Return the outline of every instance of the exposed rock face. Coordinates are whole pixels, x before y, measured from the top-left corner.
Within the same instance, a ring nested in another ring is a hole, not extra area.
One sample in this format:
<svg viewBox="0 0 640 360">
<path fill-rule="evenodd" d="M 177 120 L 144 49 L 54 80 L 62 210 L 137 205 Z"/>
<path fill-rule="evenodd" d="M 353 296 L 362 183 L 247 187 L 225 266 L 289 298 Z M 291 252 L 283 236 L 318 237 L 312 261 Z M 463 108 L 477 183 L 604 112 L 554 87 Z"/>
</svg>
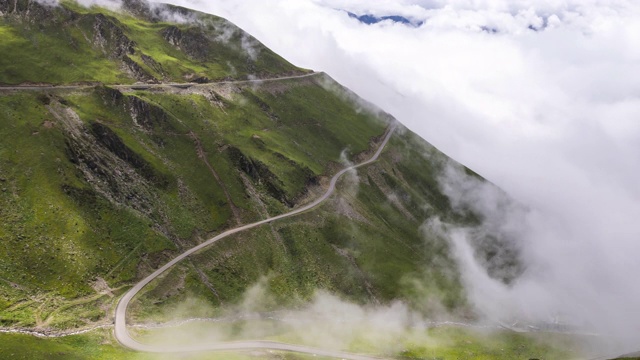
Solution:
<svg viewBox="0 0 640 360">
<path fill-rule="evenodd" d="M 4 0 L 0 0 L 0 12 L 2 12 L 4 14 L 12 13 L 13 12 L 15 0 L 14 1 Z"/>
<path fill-rule="evenodd" d="M 85 39 L 109 59 L 121 61 L 123 70 L 136 80 L 146 82 L 154 82 L 158 80 L 130 57 L 136 54 L 137 44 L 127 36 L 123 30 L 124 26 L 116 19 L 102 13 L 92 14 L 81 14 L 70 11 L 62 6 L 55 6 L 31 0 L 0 0 L 0 15 L 8 16 L 21 22 L 34 26 L 44 27 L 43 32 L 47 27 L 56 26 L 73 27 L 81 29 Z M 161 74 L 163 73 L 161 65 L 151 58 L 143 54 L 140 54 L 144 64 Z"/>
<path fill-rule="evenodd" d="M 118 59 L 122 61 L 124 70 L 137 80 L 145 82 L 157 82 L 157 79 L 148 72 L 139 64 L 130 57 L 136 53 L 136 43 L 132 40 L 124 33 L 122 24 L 117 19 L 106 16 L 102 14 L 91 14 L 84 17 L 83 21 L 89 21 L 92 25 L 93 34 L 92 43 L 93 46 L 100 49 L 104 55 L 112 59 Z M 148 56 L 139 54 L 146 65 L 161 73 L 162 73 L 161 65 Z"/>
<path fill-rule="evenodd" d="M 129 56 L 123 56 L 122 60 L 124 68 L 132 77 L 140 81 L 147 82 L 151 82 L 158 83 L 157 79 L 151 75 L 143 68 Z"/>
<path fill-rule="evenodd" d="M 233 24 L 221 18 L 176 6 L 151 3 L 141 0 L 123 0 L 117 12 L 103 11 L 98 7 L 79 10 L 77 5 L 59 0 L 0 0 L 0 16 L 15 28 L 17 37 L 37 45 L 41 37 L 25 36 L 29 31 L 38 31 L 47 38 L 56 41 L 56 48 L 66 55 L 59 58 L 58 68 L 49 67 L 50 79 L 64 79 L 63 82 L 93 82 L 118 83 L 135 81 L 153 83 L 160 81 L 184 82 L 191 81 L 205 83 L 213 80 L 254 77 L 261 78 L 302 73 L 298 69 L 267 49 L 255 39 Z M 17 72 L 7 72 L 1 82 L 9 83 L 36 82 L 29 70 L 19 67 Z M 167 57 L 156 55 L 164 46 L 161 39 L 155 39 L 148 44 L 146 39 L 160 35 L 168 44 L 176 49 Z M 129 22 L 130 14 L 146 25 L 139 27 Z M 41 58 L 43 54 L 36 53 L 39 47 L 35 46 L 29 59 Z M 71 64 L 77 69 L 69 73 L 58 70 Z M 110 69 L 104 72 L 99 72 L 108 62 Z M 86 49 L 88 44 L 94 49 Z"/>
<path fill-rule="evenodd" d="M 31 23 L 37 24 L 42 21 L 46 21 L 49 22 L 55 19 L 54 13 L 60 13 L 69 14 L 63 7 L 55 6 L 53 2 L 49 5 L 45 2 L 38 2 L 31 0 L 0 0 L 0 15 L 4 14 L 17 16 L 27 20 Z"/>
<path fill-rule="evenodd" d="M 288 200 L 284 190 L 282 181 L 274 174 L 270 171 L 268 167 L 261 162 L 250 158 L 245 155 L 237 148 L 231 146 L 226 149 L 229 157 L 237 167 L 250 177 L 252 181 L 258 185 L 264 186 L 264 187 L 271 196 L 289 207 L 294 206 L 289 199 Z"/>
<path fill-rule="evenodd" d="M 192 58 L 197 60 L 204 61 L 210 57 L 213 40 L 212 40 L 199 28 L 190 28 L 183 30 L 175 26 L 170 26 L 162 31 L 162 36 L 171 44 Z"/>
<path fill-rule="evenodd" d="M 151 104 L 135 96 L 128 97 L 129 101 L 129 108 L 133 121 L 140 127 L 149 131 L 158 128 L 165 128 L 170 127 L 168 116 L 162 109 Z"/>
<path fill-rule="evenodd" d="M 98 121 L 85 125 L 74 111 L 66 107 L 60 102 L 49 99 L 50 105 L 46 106 L 61 126 L 66 136 L 67 157 L 82 173 L 87 182 L 92 185 L 96 193 L 117 204 L 123 204 L 148 216 L 156 217 L 160 214 L 153 214 L 153 202 L 152 187 L 166 188 L 170 183 L 169 178 L 158 171 L 141 156 L 126 145 L 120 137 L 108 126 Z M 136 97 L 129 97 L 114 89 L 103 87 L 97 90 L 101 98 L 109 105 L 127 110 L 127 104 L 130 105 L 130 114 L 133 120 L 151 128 L 167 125 L 167 115 L 160 109 Z M 69 188 L 66 192 L 75 192 L 76 190 Z"/>
<path fill-rule="evenodd" d="M 97 94 L 98 93 L 105 103 L 115 107 L 119 105 L 124 96 L 120 91 L 106 86 L 103 86 L 96 89 Z"/>
<path fill-rule="evenodd" d="M 122 8 L 137 17 L 146 19 L 153 20 L 153 18 L 151 10 L 150 5 L 147 1 L 141 0 L 122 0 Z"/>
<path fill-rule="evenodd" d="M 139 157 L 124 145 L 117 135 L 104 126 L 97 125 L 93 130 L 86 128 L 76 113 L 60 104 L 55 103 L 48 107 L 51 113 L 62 127 L 66 137 L 67 157 L 78 169 L 88 183 L 92 185 L 93 192 L 89 193 L 87 189 L 77 189 L 69 186 L 63 190 L 68 194 L 86 198 L 96 197 L 99 195 L 116 204 L 121 204 L 148 216 L 153 212 L 152 199 L 149 182 L 143 175 L 144 171 L 137 170 L 137 167 L 144 168 L 144 163 L 140 161 Z"/>
<path fill-rule="evenodd" d="M 143 177 L 147 180 L 162 187 L 168 185 L 168 180 L 159 173 L 146 161 L 142 157 L 126 146 L 120 137 L 109 127 L 99 122 L 94 122 L 90 124 L 90 129 L 96 140 L 116 156 L 130 165 Z"/>
<path fill-rule="evenodd" d="M 162 31 L 162 35 L 168 43 L 180 49 L 180 45 L 182 41 L 183 35 L 182 31 L 176 26 L 169 26 L 163 30 Z"/>
<path fill-rule="evenodd" d="M 520 250 L 516 245 L 515 239 L 510 239 L 508 235 L 487 231 L 483 229 L 478 229 L 472 233 L 471 244 L 475 251 L 476 256 L 485 268 L 489 276 L 495 279 L 499 280 L 508 285 L 512 284 L 525 270 L 522 263 L 519 262 L 520 256 Z"/>
<path fill-rule="evenodd" d="M 93 40 L 93 45 L 100 48 L 105 55 L 112 58 L 122 58 L 135 53 L 135 42 L 129 39 L 123 32 L 121 27 L 116 24 L 117 20 L 108 18 L 108 17 L 102 14 L 93 15 L 93 29 L 94 33 Z"/>
<path fill-rule="evenodd" d="M 141 58 L 145 65 L 157 72 L 164 75 L 164 70 L 161 64 L 156 61 L 151 57 L 144 54 L 141 54 Z"/>
</svg>

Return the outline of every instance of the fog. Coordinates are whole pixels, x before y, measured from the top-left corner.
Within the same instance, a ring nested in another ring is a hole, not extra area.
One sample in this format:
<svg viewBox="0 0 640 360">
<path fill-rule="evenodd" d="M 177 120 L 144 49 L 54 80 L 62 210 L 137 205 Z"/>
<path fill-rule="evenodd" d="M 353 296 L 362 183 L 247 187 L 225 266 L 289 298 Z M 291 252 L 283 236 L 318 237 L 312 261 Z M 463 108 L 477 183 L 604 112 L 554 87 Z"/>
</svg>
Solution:
<svg viewBox="0 0 640 360">
<path fill-rule="evenodd" d="M 214 318 L 201 318 L 158 326 L 138 325 L 138 329 L 149 328 L 136 336 L 141 342 L 154 344 L 169 349 L 175 347 L 204 346 L 221 342 L 266 339 L 309 346 L 320 349 L 335 351 L 347 351 L 393 356 L 417 344 L 434 348 L 434 355 L 454 342 L 475 339 L 481 334 L 492 339 L 492 345 L 488 345 L 486 349 L 503 346 L 508 343 L 508 338 L 501 337 L 501 329 L 494 325 L 435 322 L 412 310 L 405 304 L 398 301 L 385 305 L 363 305 L 355 304 L 323 291 L 316 292 L 310 300 L 289 306 L 284 310 L 269 289 L 269 278 L 265 277 L 247 289 L 237 304 L 225 306 L 224 315 Z M 189 299 L 174 309 L 166 311 L 163 316 L 170 318 L 184 318 L 200 310 L 206 313 L 212 306 L 206 302 Z M 426 332 L 427 328 L 446 326 L 447 330 Z M 532 350 L 533 355 L 540 350 Z"/>
<path fill-rule="evenodd" d="M 488 316 L 543 321 L 553 319 L 605 334 L 635 337 L 628 344 L 640 341 L 640 311 L 635 303 L 640 297 L 638 253 L 640 249 L 640 91 L 640 9 L 632 1 L 524 1 L 436 1 L 274 0 L 216 1 L 176 0 L 172 3 L 210 12 L 228 18 L 293 63 L 327 73 L 352 90 L 384 109 L 438 148 L 496 184 L 529 210 L 511 219 L 502 215 L 506 224 L 517 224 L 517 242 L 521 245 L 525 272 L 509 287 L 486 276 L 466 247 L 468 240 L 464 232 L 454 231 L 452 238 L 472 302 Z M 400 15 L 426 23 L 416 28 L 386 21 L 375 25 L 362 25 L 339 8 L 361 14 Z M 490 213 L 494 199 L 467 192 L 479 206 Z"/>
<path fill-rule="evenodd" d="M 106 8 L 112 10 L 120 9 L 122 5 L 122 0 L 76 0 L 76 2 L 82 6 L 86 7 L 90 7 L 95 6 Z M 57 6 L 60 4 L 60 0 L 35 0 L 35 2 L 48 6 Z"/>
</svg>

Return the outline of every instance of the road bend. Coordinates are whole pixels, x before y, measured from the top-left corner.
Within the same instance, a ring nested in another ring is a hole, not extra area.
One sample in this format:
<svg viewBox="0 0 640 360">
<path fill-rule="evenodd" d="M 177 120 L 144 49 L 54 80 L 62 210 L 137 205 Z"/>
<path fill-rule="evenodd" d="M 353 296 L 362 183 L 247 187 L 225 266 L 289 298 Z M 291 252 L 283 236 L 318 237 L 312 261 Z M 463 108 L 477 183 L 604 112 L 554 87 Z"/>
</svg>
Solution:
<svg viewBox="0 0 640 360">
<path fill-rule="evenodd" d="M 271 350 L 286 351 L 353 360 L 369 360 L 381 358 L 358 354 L 327 350 L 305 346 L 269 341 L 249 340 L 243 341 L 212 343 L 197 345 L 167 347 L 159 345 L 142 344 L 133 339 L 127 329 L 126 316 L 128 305 L 135 296 L 139 292 L 148 284 L 163 273 L 190 255 L 217 242 L 231 235 L 275 221 L 294 216 L 318 207 L 334 193 L 337 182 L 342 175 L 358 168 L 372 163 L 377 160 L 397 127 L 397 123 L 392 123 L 378 149 L 370 159 L 342 170 L 332 177 L 328 188 L 324 194 L 311 203 L 287 213 L 265 219 L 260 221 L 230 229 L 182 253 L 133 286 L 119 301 L 115 311 L 114 333 L 117 340 L 124 346 L 137 351 L 160 353 L 175 353 L 213 351 L 246 350 Z"/>
</svg>

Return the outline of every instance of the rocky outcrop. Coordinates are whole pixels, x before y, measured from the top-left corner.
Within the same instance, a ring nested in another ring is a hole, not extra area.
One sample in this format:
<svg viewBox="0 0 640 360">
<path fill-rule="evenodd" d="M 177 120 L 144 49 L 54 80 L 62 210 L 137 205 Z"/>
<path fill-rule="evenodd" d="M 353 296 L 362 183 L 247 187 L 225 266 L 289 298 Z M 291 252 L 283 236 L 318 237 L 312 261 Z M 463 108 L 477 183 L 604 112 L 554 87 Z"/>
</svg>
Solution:
<svg viewBox="0 0 640 360">
<path fill-rule="evenodd" d="M 87 42 L 109 59 L 121 62 L 122 70 L 136 80 L 146 82 L 157 82 L 156 78 L 131 57 L 137 53 L 137 44 L 126 35 L 124 26 L 116 18 L 100 13 L 78 13 L 61 6 L 54 6 L 53 0 L 49 6 L 46 1 L 20 0 L 0 0 L 0 12 L 5 16 L 31 26 L 42 27 L 42 31 L 48 31 L 48 28 L 56 28 L 61 26 L 65 29 L 75 28 L 80 30 Z M 140 53 L 143 64 L 159 74 L 164 74 L 162 66 L 149 56 Z M 69 33 L 65 36 L 70 43 L 74 44 L 81 39 L 75 38 Z M 71 45 L 75 49 L 77 45 Z"/>
<path fill-rule="evenodd" d="M 109 87 L 105 86 L 101 86 L 96 88 L 96 93 L 102 98 L 104 102 L 112 107 L 119 106 L 122 102 L 124 95 L 119 90 Z"/>
<path fill-rule="evenodd" d="M 269 195 L 284 204 L 290 207 L 293 206 L 292 202 L 287 198 L 286 193 L 283 188 L 284 185 L 280 179 L 274 174 L 270 170 L 265 164 L 258 160 L 248 157 L 237 148 L 230 146 L 226 149 L 229 158 L 234 164 L 239 169 L 250 177 L 252 181 L 259 186 L 263 186 Z"/>
<path fill-rule="evenodd" d="M 470 243 L 474 249 L 475 255 L 481 264 L 486 270 L 489 276 L 508 285 L 513 283 L 525 270 L 523 265 L 519 260 L 521 256 L 520 250 L 515 239 L 508 236 L 497 231 L 487 231 L 486 229 L 478 228 L 471 232 Z"/>
<path fill-rule="evenodd" d="M 149 16 L 152 14 L 150 5 L 148 1 L 142 0 L 123 0 L 121 7 L 133 15 L 137 17 L 149 20 L 153 20 L 153 17 Z"/>
<path fill-rule="evenodd" d="M 150 68 L 154 71 L 164 76 L 164 70 L 161 64 L 156 61 L 151 57 L 144 54 L 141 54 L 141 58 L 144 64 Z"/>
<path fill-rule="evenodd" d="M 109 127 L 99 122 L 92 122 L 90 125 L 91 132 L 99 144 L 101 144 L 119 158 L 133 167 L 143 178 L 160 187 L 166 187 L 169 182 L 165 176 L 155 170 L 151 164 L 150 164 L 130 148 L 126 146 L 120 137 Z"/>
<path fill-rule="evenodd" d="M 13 13 L 17 5 L 15 0 L 0 0 L 0 12 L 2 12 L 2 14 L 8 14 Z"/>
<path fill-rule="evenodd" d="M 88 129 L 75 112 L 59 103 L 55 102 L 48 106 L 50 113 L 54 116 L 61 127 L 65 136 L 66 152 L 68 160 L 75 165 L 87 183 L 91 185 L 91 189 L 79 189 L 69 185 L 64 190 L 68 195 L 72 195 L 82 201 L 94 201 L 101 197 L 119 206 L 123 205 L 147 216 L 154 218 L 160 217 L 154 208 L 151 182 L 147 180 L 130 160 L 135 156 L 131 150 L 127 151 L 121 145 L 125 145 L 113 136 L 113 131 L 106 135 L 105 127 L 100 127 L 96 129 Z M 139 161 L 133 161 L 138 167 L 143 166 Z"/>
<path fill-rule="evenodd" d="M 202 61 L 208 60 L 213 53 L 213 40 L 208 37 L 200 27 L 191 27 L 183 30 L 176 26 L 169 26 L 160 32 L 167 42 L 183 52 L 190 57 L 197 60 Z"/>
<path fill-rule="evenodd" d="M 182 30 L 181 30 L 176 26 L 168 26 L 168 27 L 164 29 L 161 33 L 164 39 L 170 44 L 180 49 L 180 45 L 182 41 L 183 35 Z"/>
<path fill-rule="evenodd" d="M 54 0 L 49 3 L 45 1 L 40 2 L 32 0 L 0 0 L 0 16 L 2 15 L 17 16 L 33 24 L 39 24 L 46 21 L 47 22 L 56 21 L 58 17 L 54 14 L 61 14 L 67 17 L 70 13 L 64 7 L 56 6 Z"/>
<path fill-rule="evenodd" d="M 147 72 L 144 68 L 130 57 L 125 55 L 122 59 L 123 65 L 125 71 L 130 74 L 130 76 L 138 80 L 138 81 L 156 83 L 159 81 Z"/>
<path fill-rule="evenodd" d="M 115 19 L 110 18 L 102 14 L 97 14 L 93 15 L 89 15 L 89 20 L 93 20 L 93 37 L 92 41 L 94 46 L 100 48 L 105 55 L 111 58 L 116 58 L 120 59 L 135 53 L 135 42 L 129 39 L 123 32 L 121 24 Z"/>
<path fill-rule="evenodd" d="M 136 125 L 148 131 L 161 128 L 167 130 L 171 128 L 168 116 L 163 109 L 151 104 L 136 96 L 129 96 L 128 99 L 129 109 L 132 119 Z"/>
<path fill-rule="evenodd" d="M 129 75 L 139 81 L 146 82 L 157 82 L 157 79 L 146 70 L 141 65 L 131 58 L 136 52 L 136 48 L 137 44 L 126 35 L 123 29 L 124 27 L 117 19 L 101 14 L 90 14 L 84 16 L 83 22 L 89 22 L 92 28 L 93 36 L 91 40 L 92 46 L 99 49 L 106 57 L 116 60 L 122 61 L 122 67 Z M 163 73 L 161 65 L 147 55 L 140 54 L 144 64 L 151 68 L 158 73 Z"/>
</svg>

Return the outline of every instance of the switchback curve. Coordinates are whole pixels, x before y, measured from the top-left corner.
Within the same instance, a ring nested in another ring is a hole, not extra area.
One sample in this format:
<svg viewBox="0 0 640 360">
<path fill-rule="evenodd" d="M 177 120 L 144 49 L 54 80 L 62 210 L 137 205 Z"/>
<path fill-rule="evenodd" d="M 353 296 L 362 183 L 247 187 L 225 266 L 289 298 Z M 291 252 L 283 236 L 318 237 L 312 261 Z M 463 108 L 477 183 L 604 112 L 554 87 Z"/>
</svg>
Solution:
<svg viewBox="0 0 640 360">
<path fill-rule="evenodd" d="M 327 350 L 300 345 L 289 344 L 271 341 L 252 340 L 216 343 L 188 346 L 179 346 L 165 347 L 139 343 L 130 336 L 126 326 L 126 312 L 129 304 L 136 294 L 157 277 L 190 255 L 216 242 L 229 236 L 267 223 L 294 216 L 313 209 L 320 205 L 332 195 L 335 190 L 336 184 L 340 177 L 347 172 L 372 163 L 377 160 L 397 127 L 397 123 L 392 123 L 382 142 L 373 156 L 369 159 L 356 165 L 350 166 L 340 171 L 332 177 L 328 188 L 323 195 L 311 203 L 290 212 L 228 230 L 182 253 L 133 286 L 119 301 L 115 311 L 114 332 L 115 337 L 123 346 L 137 351 L 159 353 L 175 353 L 213 351 L 248 350 L 273 350 L 294 352 L 353 360 L 366 360 L 381 359 L 372 356 Z"/>
</svg>

